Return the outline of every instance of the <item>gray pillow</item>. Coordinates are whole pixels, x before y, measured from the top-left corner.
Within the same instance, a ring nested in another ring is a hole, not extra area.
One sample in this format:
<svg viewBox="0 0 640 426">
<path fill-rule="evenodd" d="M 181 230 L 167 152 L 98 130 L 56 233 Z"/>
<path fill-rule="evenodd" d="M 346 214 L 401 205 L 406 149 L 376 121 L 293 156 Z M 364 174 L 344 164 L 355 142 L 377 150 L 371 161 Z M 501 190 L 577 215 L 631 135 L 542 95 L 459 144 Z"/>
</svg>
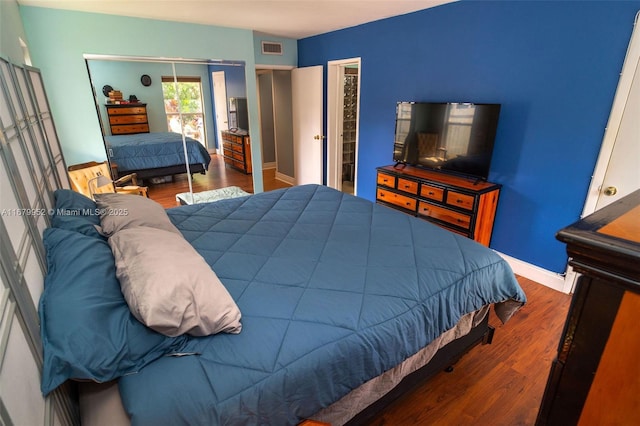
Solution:
<svg viewBox="0 0 640 426">
<path fill-rule="evenodd" d="M 122 291 L 132 313 L 138 320 L 158 332 L 168 336 L 177 336 L 185 333 L 196 336 L 204 336 L 221 332 L 239 333 L 242 327 L 240 310 L 216 274 L 206 262 L 184 238 L 172 232 L 146 227 L 139 227 L 120 230 L 108 240 L 115 258 L 116 272 Z"/>
<path fill-rule="evenodd" d="M 180 231 L 172 224 L 163 207 L 156 202 L 148 198 L 129 194 L 105 193 L 105 194 L 95 194 L 96 201 L 100 214 L 100 219 L 103 235 L 109 237 L 120 230 L 139 226 L 143 226 L 160 229 L 176 233 L 181 236 Z"/>
</svg>

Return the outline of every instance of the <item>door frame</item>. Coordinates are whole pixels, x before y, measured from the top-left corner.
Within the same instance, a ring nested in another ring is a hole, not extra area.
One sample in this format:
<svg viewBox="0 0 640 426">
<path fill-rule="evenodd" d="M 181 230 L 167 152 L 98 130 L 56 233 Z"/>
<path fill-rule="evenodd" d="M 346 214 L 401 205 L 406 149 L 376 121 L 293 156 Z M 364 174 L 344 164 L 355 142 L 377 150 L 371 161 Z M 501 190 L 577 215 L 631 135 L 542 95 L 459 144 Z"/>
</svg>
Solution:
<svg viewBox="0 0 640 426">
<path fill-rule="evenodd" d="M 357 182 L 359 134 L 361 79 L 362 65 L 360 56 L 359 57 L 328 61 L 327 66 L 327 153 L 326 176 L 327 186 L 338 190 L 342 190 L 342 126 L 343 120 L 339 120 L 342 116 L 344 107 L 342 100 L 344 96 L 344 83 L 343 85 L 344 70 L 346 66 L 356 64 L 358 67 L 358 73 L 356 135 L 355 162 L 354 171 L 354 195 L 357 195 Z"/>
<path fill-rule="evenodd" d="M 629 96 L 637 68 L 640 69 L 640 30 L 637 25 L 640 17 L 640 11 L 635 16 L 632 33 L 625 57 L 613 102 L 599 154 L 591 179 L 581 218 L 595 212 L 597 203 L 614 148 L 615 142 Z M 563 292 L 568 293 L 572 292 L 577 281 L 578 275 L 571 267 L 567 266 L 563 288 Z"/>
<path fill-rule="evenodd" d="M 262 114 L 260 96 L 260 86 L 259 75 L 263 73 L 269 72 L 273 74 L 273 71 L 291 71 L 296 68 L 295 66 L 283 65 L 278 65 L 258 64 L 255 66 L 256 70 L 256 88 L 258 103 L 258 115 L 260 131 L 262 131 Z M 275 146 L 275 154 L 276 162 L 275 166 L 276 172 L 276 179 L 280 180 L 292 185 L 295 183 L 294 177 L 281 174 L 278 169 L 279 165 L 278 160 L 278 151 L 277 134 L 274 142 Z M 272 93 L 275 103 L 275 94 L 272 87 Z M 264 138 L 261 137 L 261 146 L 263 146 Z M 263 167 L 265 164 L 263 160 Z M 262 149 L 263 153 L 264 149 Z"/>
</svg>

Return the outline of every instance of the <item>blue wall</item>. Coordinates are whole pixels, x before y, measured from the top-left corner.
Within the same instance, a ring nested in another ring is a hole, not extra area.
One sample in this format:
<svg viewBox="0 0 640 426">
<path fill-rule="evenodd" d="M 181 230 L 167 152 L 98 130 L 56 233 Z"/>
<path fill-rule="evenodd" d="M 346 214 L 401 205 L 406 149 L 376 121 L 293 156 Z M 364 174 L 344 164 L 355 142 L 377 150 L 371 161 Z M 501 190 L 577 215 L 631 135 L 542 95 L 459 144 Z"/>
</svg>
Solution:
<svg viewBox="0 0 640 426">
<path fill-rule="evenodd" d="M 555 240 L 555 232 L 579 218 L 601 143 L 636 13 L 640 8 L 640 1 L 545 2 L 529 1 L 492 2 L 462 1 L 298 41 L 299 66 L 325 65 L 328 60 L 362 57 L 358 182 L 358 196 L 375 200 L 375 167 L 391 163 L 396 102 L 401 100 L 486 102 L 503 104 L 489 180 L 503 184 L 491 246 L 498 251 L 551 271 L 564 272 L 567 258 L 564 245 Z"/>
</svg>

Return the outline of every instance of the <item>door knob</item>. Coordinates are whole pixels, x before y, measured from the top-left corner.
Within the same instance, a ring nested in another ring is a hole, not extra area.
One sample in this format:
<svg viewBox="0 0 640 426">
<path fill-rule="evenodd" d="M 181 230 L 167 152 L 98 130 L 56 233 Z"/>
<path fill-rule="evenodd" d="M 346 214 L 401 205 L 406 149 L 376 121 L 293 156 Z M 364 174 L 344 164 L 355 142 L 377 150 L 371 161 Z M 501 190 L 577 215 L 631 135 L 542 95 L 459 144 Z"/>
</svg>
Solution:
<svg viewBox="0 0 640 426">
<path fill-rule="evenodd" d="M 315 135 L 314 138 L 314 140 L 318 140 L 325 139 L 325 136 L 323 135 Z"/>
<path fill-rule="evenodd" d="M 612 186 L 605 188 L 603 191 L 604 195 L 608 196 L 612 196 L 616 194 L 617 192 L 617 188 L 613 186 Z"/>
</svg>

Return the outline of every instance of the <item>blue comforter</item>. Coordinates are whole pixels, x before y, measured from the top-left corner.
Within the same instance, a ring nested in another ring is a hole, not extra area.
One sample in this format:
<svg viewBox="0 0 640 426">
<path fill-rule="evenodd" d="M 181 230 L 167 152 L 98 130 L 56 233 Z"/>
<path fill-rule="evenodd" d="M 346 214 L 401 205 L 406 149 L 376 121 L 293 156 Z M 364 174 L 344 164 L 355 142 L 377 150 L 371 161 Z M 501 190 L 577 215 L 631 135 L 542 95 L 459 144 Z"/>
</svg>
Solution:
<svg viewBox="0 0 640 426">
<path fill-rule="evenodd" d="M 367 380 L 395 366 L 456 324 L 461 316 L 490 303 L 507 302 L 518 306 L 526 300 L 509 266 L 494 251 L 421 220 L 323 186 L 307 185 L 207 204 L 186 206 L 168 210 L 171 219 L 217 274 L 240 306 L 244 330 L 238 335 L 221 334 L 202 338 L 190 338 L 189 348 L 200 355 L 159 358 L 136 374 L 120 378 L 122 401 L 134 425 L 295 424 L 321 410 Z"/>
<path fill-rule="evenodd" d="M 136 171 L 154 168 L 167 167 L 186 164 L 181 134 L 169 132 L 156 132 L 127 135 L 105 136 L 110 159 L 118 165 L 119 172 Z M 201 143 L 194 139 L 186 137 L 189 164 L 203 164 L 206 170 L 211 160 L 208 151 Z"/>
</svg>

